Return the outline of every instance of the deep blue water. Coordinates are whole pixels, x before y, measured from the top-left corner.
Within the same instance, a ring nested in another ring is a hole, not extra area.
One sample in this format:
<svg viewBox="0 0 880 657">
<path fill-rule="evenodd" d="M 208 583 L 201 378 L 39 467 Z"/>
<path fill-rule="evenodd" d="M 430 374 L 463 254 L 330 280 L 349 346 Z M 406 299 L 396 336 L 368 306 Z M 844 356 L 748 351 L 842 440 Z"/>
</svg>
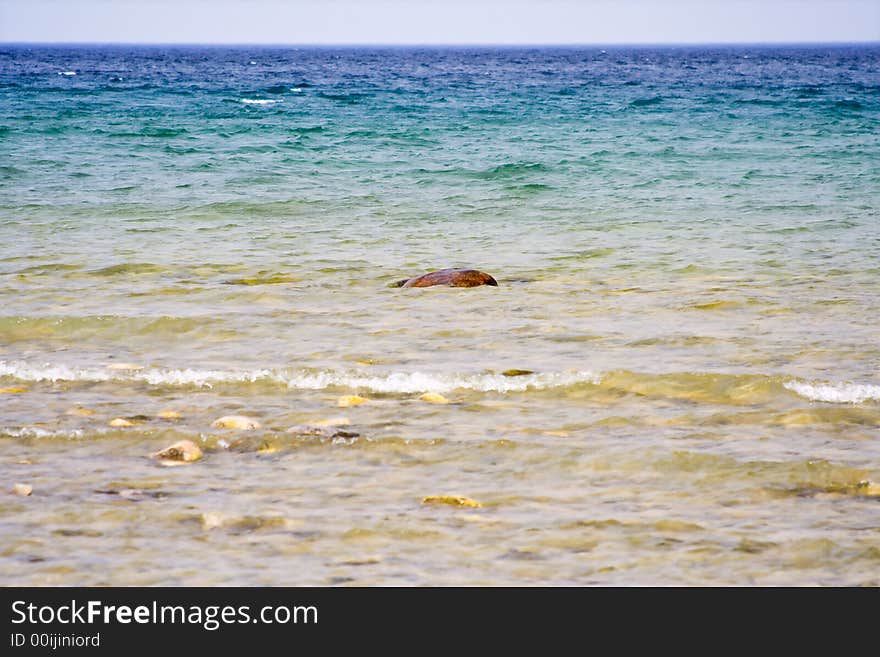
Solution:
<svg viewBox="0 0 880 657">
<path fill-rule="evenodd" d="M 329 202 L 337 205 L 373 203 L 404 211 L 454 214 L 482 207 L 568 207 L 583 203 L 640 211 L 648 202 L 656 212 L 679 212 L 685 195 L 690 209 L 714 213 L 749 211 L 760 198 L 779 201 L 780 183 L 812 196 L 817 189 L 845 203 L 864 206 L 876 192 L 880 93 L 879 46 L 520 49 L 358 49 L 0 46 L 0 107 L 4 184 L 0 201 L 7 210 L 24 204 L 135 203 L 161 208 L 170 204 L 244 200 Z"/>
</svg>

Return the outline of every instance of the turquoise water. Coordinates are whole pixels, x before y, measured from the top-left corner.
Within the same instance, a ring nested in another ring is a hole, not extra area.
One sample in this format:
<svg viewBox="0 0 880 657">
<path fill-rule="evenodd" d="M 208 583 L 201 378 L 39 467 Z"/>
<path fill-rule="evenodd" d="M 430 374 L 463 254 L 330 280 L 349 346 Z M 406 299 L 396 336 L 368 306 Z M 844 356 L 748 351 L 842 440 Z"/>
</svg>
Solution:
<svg viewBox="0 0 880 657">
<path fill-rule="evenodd" d="M 2 46 L 0 61 L 0 480 L 33 486 L 32 496 L 9 498 L 0 511 L 0 577 L 16 584 L 624 584 L 877 584 L 880 478 L 880 74 L 878 46 L 552 49 L 321 49 Z M 393 281 L 445 267 L 476 267 L 496 277 L 499 287 L 392 289 Z M 168 469 L 146 456 L 182 438 L 200 445 L 202 460 Z M 211 423 L 228 414 L 255 418 L 256 430 L 224 429 Z M 425 496 L 464 495 L 480 507 L 423 504 Z"/>
</svg>

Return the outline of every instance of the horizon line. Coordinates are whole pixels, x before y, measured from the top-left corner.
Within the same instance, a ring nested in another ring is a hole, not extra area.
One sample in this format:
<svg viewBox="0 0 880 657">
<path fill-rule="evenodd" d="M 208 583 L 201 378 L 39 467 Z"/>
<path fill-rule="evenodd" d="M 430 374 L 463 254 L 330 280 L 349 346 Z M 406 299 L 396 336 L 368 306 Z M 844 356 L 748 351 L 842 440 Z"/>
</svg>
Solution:
<svg viewBox="0 0 880 657">
<path fill-rule="evenodd" d="M 569 43 L 557 42 L 550 43 L 530 42 L 438 42 L 417 43 L 349 42 L 300 43 L 284 42 L 202 42 L 171 41 L 167 42 L 83 41 L 12 41 L 0 40 L 0 46 L 147 46 L 222 47 L 313 48 L 524 48 L 585 48 L 642 46 L 646 47 L 731 46 L 853 46 L 880 45 L 880 39 L 863 41 L 803 41 L 793 40 L 771 41 L 723 41 L 711 42 L 689 41 L 671 41 L 649 42 L 645 41 L 621 42 L 573 42 Z"/>
</svg>

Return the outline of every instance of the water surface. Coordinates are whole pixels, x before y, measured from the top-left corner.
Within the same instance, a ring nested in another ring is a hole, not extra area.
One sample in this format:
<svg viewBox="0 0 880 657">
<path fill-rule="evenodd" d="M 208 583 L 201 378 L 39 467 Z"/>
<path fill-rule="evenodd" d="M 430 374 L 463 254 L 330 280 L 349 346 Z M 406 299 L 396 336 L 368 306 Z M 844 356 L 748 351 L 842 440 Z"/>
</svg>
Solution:
<svg viewBox="0 0 880 657">
<path fill-rule="evenodd" d="M 0 582 L 25 585 L 878 585 L 880 568 L 880 75 L 877 46 L 524 49 L 322 49 L 6 46 L 0 56 L 0 480 L 34 486 L 31 497 L 5 496 L 0 511 Z M 392 282 L 444 267 L 475 267 L 493 274 L 500 287 L 396 289 Z M 165 467 L 146 456 L 182 438 L 200 444 L 205 457 L 187 466 Z M 211 426 L 225 415 L 253 416 L 261 428 L 241 432 Z M 432 495 L 466 495 L 480 507 L 423 504 Z M 338 405 L 353 394 L 369 400 L 355 407 Z M 443 395 L 446 405 L 421 400 L 425 392 Z"/>
</svg>

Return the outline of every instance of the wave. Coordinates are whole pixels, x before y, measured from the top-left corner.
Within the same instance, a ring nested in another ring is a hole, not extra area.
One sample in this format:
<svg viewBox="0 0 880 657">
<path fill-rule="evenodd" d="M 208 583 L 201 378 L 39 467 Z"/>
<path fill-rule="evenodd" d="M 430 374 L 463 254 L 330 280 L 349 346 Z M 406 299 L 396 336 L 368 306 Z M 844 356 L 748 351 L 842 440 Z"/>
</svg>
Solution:
<svg viewBox="0 0 880 657">
<path fill-rule="evenodd" d="M 342 104 L 355 105 L 370 97 L 367 94 L 354 92 L 350 93 L 319 92 L 319 97 L 338 102 Z"/>
<path fill-rule="evenodd" d="M 250 105 L 269 105 L 277 103 L 282 102 L 281 100 L 273 99 L 258 99 L 242 98 L 239 102 Z"/>
<path fill-rule="evenodd" d="M 18 428 L 4 428 L 0 429 L 0 435 L 9 438 L 35 438 L 39 439 L 52 438 L 60 438 L 75 439 L 84 437 L 84 431 L 78 429 L 74 430 L 49 430 L 36 427 L 22 427 Z M 89 433 L 96 433 L 93 429 Z M 100 430 L 99 433 L 104 433 Z"/>
<path fill-rule="evenodd" d="M 784 384 L 786 388 L 799 395 L 813 401 L 856 404 L 868 401 L 880 401 L 880 385 L 847 383 L 829 384 L 815 384 L 791 381 Z"/>
<path fill-rule="evenodd" d="M 515 393 L 553 390 L 557 394 L 567 388 L 581 396 L 585 386 L 593 386 L 598 392 L 658 399 L 673 399 L 687 402 L 744 406 L 766 403 L 789 392 L 811 401 L 846 404 L 880 401 L 880 385 L 845 383 L 806 383 L 789 377 L 748 374 L 695 373 L 689 372 L 654 374 L 618 370 L 601 373 L 585 370 L 572 370 L 523 374 L 518 376 L 490 372 L 468 373 L 391 372 L 371 373 L 348 370 L 322 370 L 303 368 L 263 368 L 248 370 L 144 367 L 78 367 L 61 364 L 35 364 L 19 361 L 0 361 L 0 376 L 22 382 L 67 383 L 138 382 L 157 387 L 190 387 L 211 388 L 215 386 L 260 384 L 298 390 L 344 389 L 383 394 L 451 393 L 458 390 L 488 393 Z"/>
<path fill-rule="evenodd" d="M 105 315 L 66 316 L 0 316 L 0 342 L 10 343 L 37 339 L 86 340 L 99 336 L 177 336 L 214 325 L 214 319 L 207 317 L 139 316 Z"/>
<path fill-rule="evenodd" d="M 168 271 L 165 267 L 152 263 L 121 263 L 104 267 L 88 271 L 88 274 L 96 276 L 107 276 L 128 275 L 151 274 L 165 273 Z"/>
<path fill-rule="evenodd" d="M 471 390 L 481 392 L 518 392 L 563 387 L 581 383 L 597 383 L 599 379 L 594 373 L 587 371 L 576 371 L 537 373 L 513 377 L 500 374 L 442 374 L 393 372 L 368 376 L 360 372 L 271 369 L 241 370 L 217 370 L 146 368 L 139 370 L 121 370 L 105 368 L 84 368 L 50 364 L 34 365 L 28 363 L 0 361 L 0 378 L 9 377 L 20 381 L 39 382 L 141 382 L 156 386 L 190 386 L 210 388 L 220 384 L 263 383 L 282 385 L 291 389 L 318 390 L 330 388 L 346 388 L 364 390 L 376 393 L 399 393 L 450 392 L 456 390 Z"/>
<path fill-rule="evenodd" d="M 474 178 L 486 180 L 503 180 L 511 178 L 518 178 L 527 175 L 546 172 L 550 170 L 546 165 L 536 162 L 509 162 L 485 169 L 474 171 L 462 171 Z"/>
<path fill-rule="evenodd" d="M 644 107 L 662 104 L 665 99 L 661 96 L 657 95 L 657 96 L 648 97 L 644 98 L 638 98 L 630 102 L 630 107 Z"/>
</svg>

